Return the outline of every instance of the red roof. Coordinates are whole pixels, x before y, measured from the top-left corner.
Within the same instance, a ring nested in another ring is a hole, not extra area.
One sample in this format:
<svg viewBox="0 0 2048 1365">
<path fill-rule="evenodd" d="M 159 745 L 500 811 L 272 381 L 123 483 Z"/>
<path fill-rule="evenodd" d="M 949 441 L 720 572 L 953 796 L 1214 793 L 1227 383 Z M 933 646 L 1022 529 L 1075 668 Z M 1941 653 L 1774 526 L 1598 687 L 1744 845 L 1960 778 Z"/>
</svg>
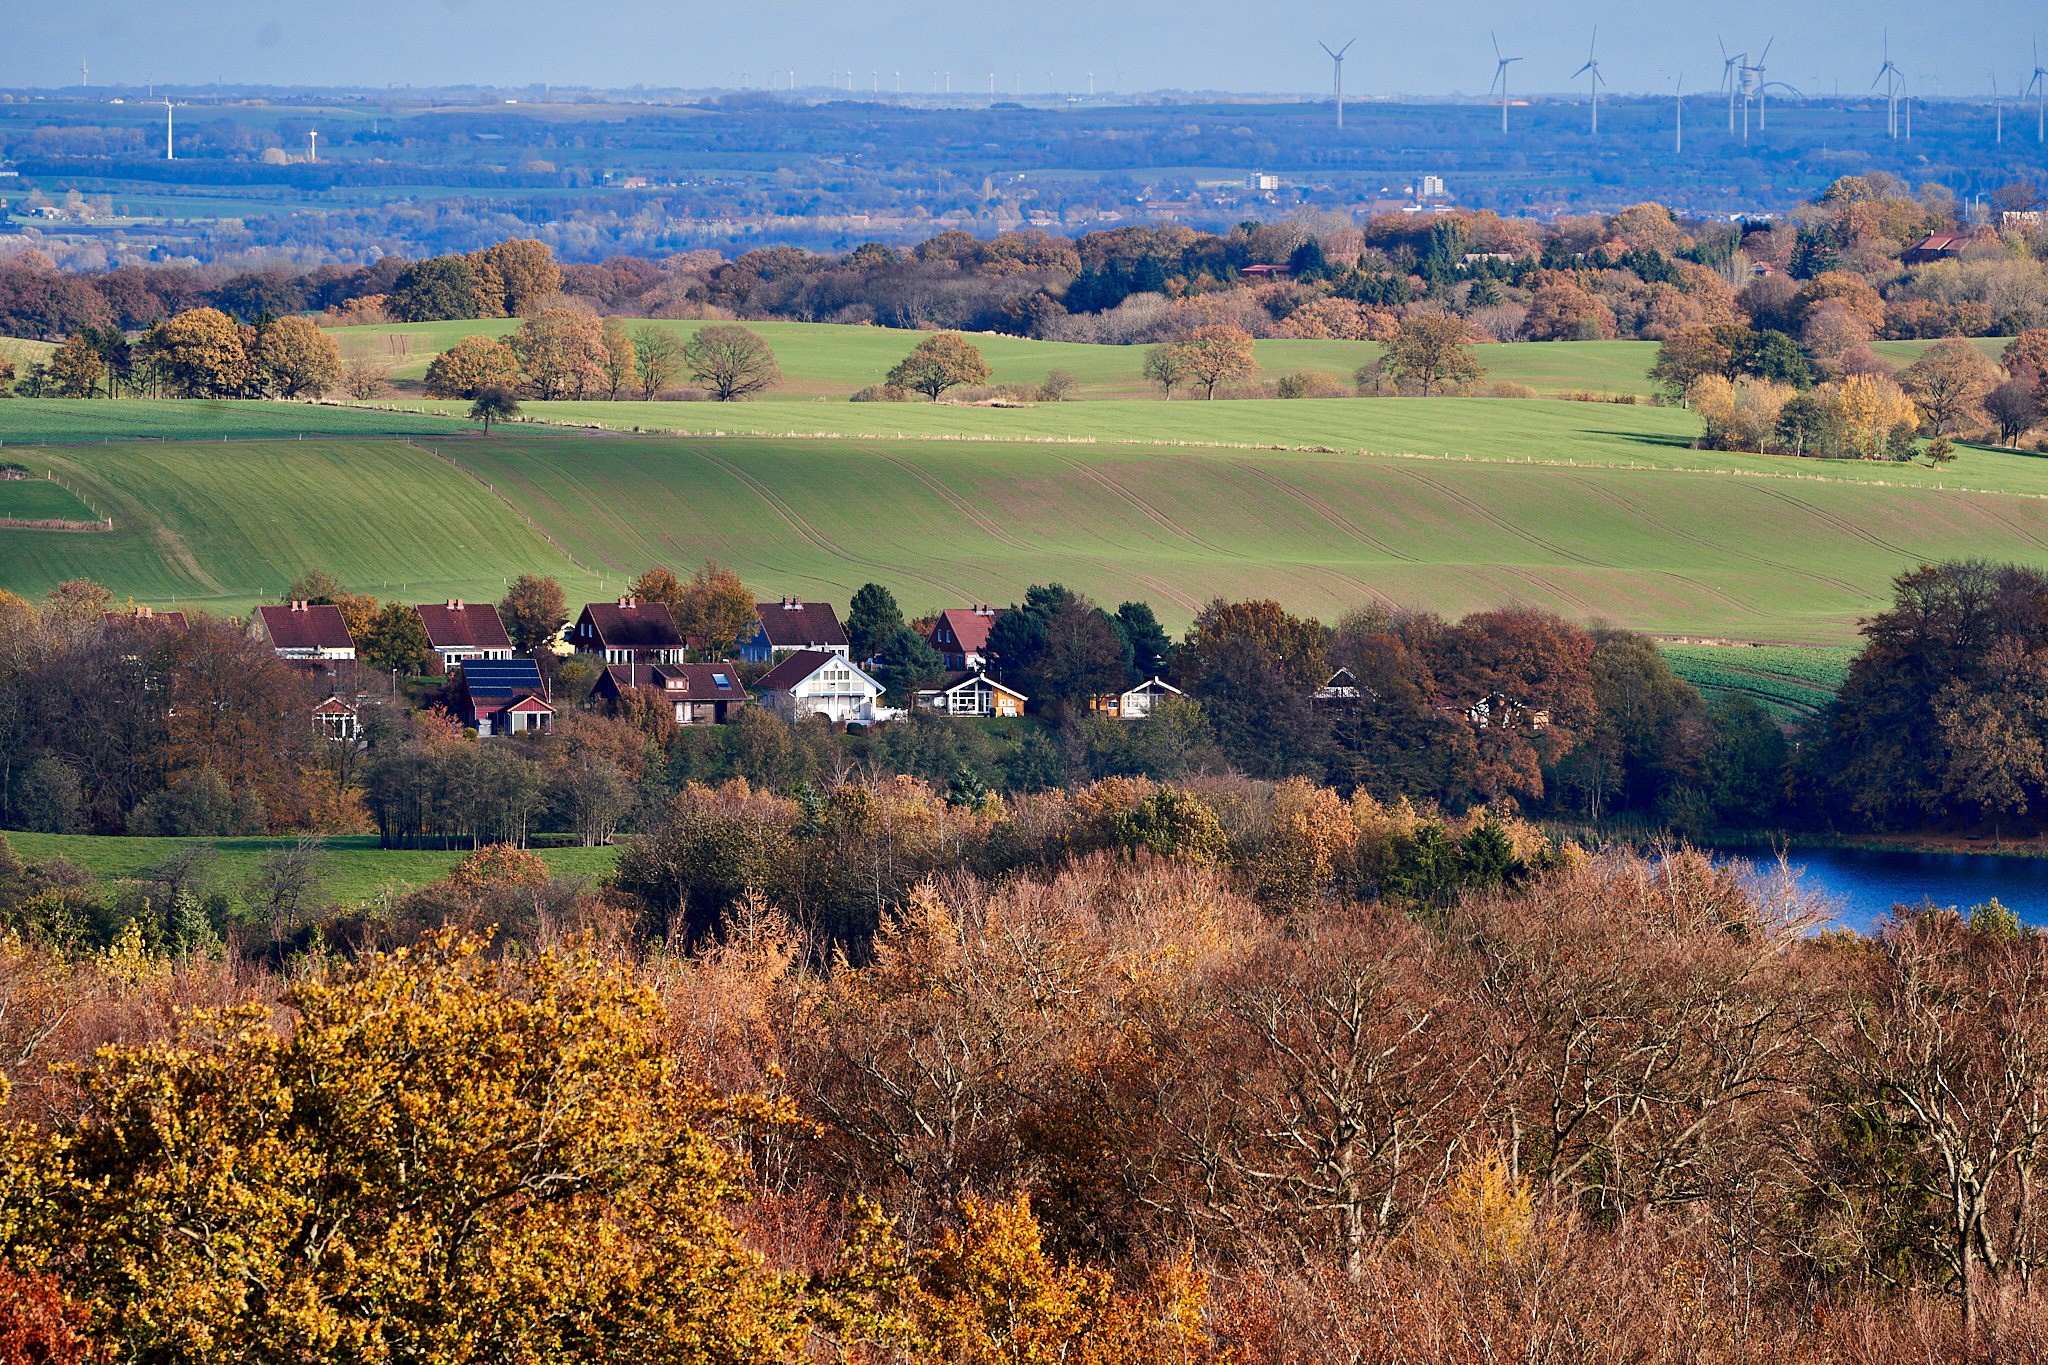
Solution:
<svg viewBox="0 0 2048 1365">
<path fill-rule="evenodd" d="M 459 599 L 448 599 L 445 603 L 417 605 L 414 609 L 419 615 L 431 645 L 434 649 L 461 648 L 509 650 L 512 645 L 495 607 L 489 604 L 466 603 Z"/>
<path fill-rule="evenodd" d="M 658 689 L 677 700 L 746 701 L 747 695 L 732 664 L 663 664 L 636 668 L 624 665 L 607 665 L 595 689 L 611 695 L 620 695 L 631 687 Z M 722 677 L 726 682 L 722 688 L 717 681 Z"/>
<path fill-rule="evenodd" d="M 1925 236 L 1908 247 L 1905 254 L 1946 254 L 1959 252 L 1970 245 L 1973 239 L 1969 235 L 1950 233 L 1934 233 Z"/>
<path fill-rule="evenodd" d="M 757 603 L 757 612 L 770 647 L 776 649 L 828 646 L 846 647 L 849 642 L 833 607 L 826 603 L 807 603 L 793 597 L 774 603 Z"/>
<path fill-rule="evenodd" d="M 774 667 L 755 684 L 757 689 L 768 691 L 787 691 L 803 681 L 829 663 L 841 661 L 831 652 L 812 650 L 799 650 Z"/>
<path fill-rule="evenodd" d="M 580 648 L 640 649 L 681 649 L 685 645 L 666 605 L 658 602 L 639 602 L 629 598 L 615 602 L 587 604 L 579 618 L 573 642 Z M 587 623 L 594 633 L 587 636 L 582 629 Z"/>
<path fill-rule="evenodd" d="M 969 655 L 983 653 L 993 624 L 1004 614 L 1004 610 L 990 607 L 977 607 L 965 609 L 948 609 L 942 612 L 930 638 L 935 647 L 943 653 Z M 952 640 L 945 640 L 939 635 L 941 628 L 950 629 Z"/>
<path fill-rule="evenodd" d="M 274 648 L 281 650 L 354 650 L 355 644 L 338 606 L 293 603 L 285 606 L 262 606 L 257 609 L 265 631 Z"/>
<path fill-rule="evenodd" d="M 331 695 L 313 709 L 314 716 L 351 716 L 356 714 L 356 708 L 337 696 Z"/>
<path fill-rule="evenodd" d="M 103 627 L 110 629 L 117 627 L 159 627 L 183 632 L 187 629 L 187 619 L 182 611 L 155 611 L 145 605 L 132 612 L 110 612 L 103 615 Z"/>
</svg>

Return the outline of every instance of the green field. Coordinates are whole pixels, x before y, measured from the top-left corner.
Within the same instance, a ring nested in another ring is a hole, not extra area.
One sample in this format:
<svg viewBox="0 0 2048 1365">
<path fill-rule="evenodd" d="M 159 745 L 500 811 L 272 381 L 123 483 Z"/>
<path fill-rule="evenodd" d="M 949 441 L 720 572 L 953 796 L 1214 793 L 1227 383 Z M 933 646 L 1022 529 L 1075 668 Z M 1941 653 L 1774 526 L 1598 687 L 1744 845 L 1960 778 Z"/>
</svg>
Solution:
<svg viewBox="0 0 2048 1365">
<path fill-rule="evenodd" d="M 1844 644 L 1896 574 L 1924 560 L 1963 554 L 2048 563 L 2048 481 L 2044 462 L 1972 450 L 1960 462 L 1986 487 L 2015 486 L 2034 496 L 1965 490 L 1960 476 L 1890 465 L 1805 468 L 1661 446 L 1620 419 L 1683 417 L 1666 411 L 1549 402 L 1350 400 L 1328 406 L 1404 421 L 1460 423 L 1458 444 L 1502 452 L 1493 458 L 1401 458 L 1345 451 L 996 441 L 631 438 L 565 435 L 417 442 L 383 439 L 49 447 L 34 453 L 117 521 L 104 536 L 0 529 L 0 583 L 29 594 L 82 575 L 154 604 L 241 610 L 314 566 L 383 597 L 497 596 L 510 576 L 532 569 L 560 576 L 572 596 L 609 594 L 651 562 L 685 566 L 709 555 L 736 566 L 762 595 L 791 592 L 840 602 L 870 578 L 892 586 L 909 612 L 974 600 L 1013 601 L 1028 583 L 1056 578 L 1108 602 L 1146 598 L 1179 627 L 1210 597 L 1266 595 L 1329 619 L 1372 599 L 1457 613 L 1516 601 L 1669 635 Z M 1532 431 L 1559 436 L 1557 463 L 1524 463 Z M 1255 415 L 1312 404 L 1215 404 Z"/>
<path fill-rule="evenodd" d="M 1737 646 L 1671 643 L 1661 647 L 1674 671 L 1709 697 L 1732 694 L 1748 695 L 1785 720 L 1804 722 L 1817 716 L 1841 685 L 1856 651 L 1851 647 Z"/>
<path fill-rule="evenodd" d="M 16 480 L 0 479 L 0 518 L 31 520 L 56 519 L 76 521 L 98 520 L 94 511 L 70 491 L 42 476 Z"/>
<path fill-rule="evenodd" d="M 124 399 L 73 400 L 0 398 L 0 452 L 23 445 L 150 440 L 294 439 L 324 435 L 360 436 L 446 433 L 462 429 L 460 421 L 441 415 L 293 402 L 249 400 L 215 401 Z M 17 462 L 30 463 L 20 455 L 0 455 Z"/>
<path fill-rule="evenodd" d="M 216 851 L 205 890 L 220 890 L 236 901 L 251 882 L 264 855 L 297 842 L 292 839 L 250 838 L 201 839 L 66 835 L 7 832 L 6 837 L 22 860 L 37 863 L 61 856 L 104 881 L 134 878 L 187 846 L 208 845 Z M 317 895 L 327 902 L 353 908 L 373 903 L 381 893 L 414 890 L 448 874 L 464 855 L 461 851 L 384 850 L 369 835 L 329 838 L 323 845 Z M 617 858 L 616 847 L 538 850 L 558 875 L 595 878 L 609 874 Z"/>
</svg>

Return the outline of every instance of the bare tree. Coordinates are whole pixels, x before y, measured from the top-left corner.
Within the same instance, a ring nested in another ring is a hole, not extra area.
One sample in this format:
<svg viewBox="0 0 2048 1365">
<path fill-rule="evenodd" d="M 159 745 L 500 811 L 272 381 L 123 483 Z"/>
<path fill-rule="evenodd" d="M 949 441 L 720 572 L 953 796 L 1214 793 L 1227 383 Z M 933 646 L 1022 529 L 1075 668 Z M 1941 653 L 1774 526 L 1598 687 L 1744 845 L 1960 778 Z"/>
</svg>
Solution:
<svg viewBox="0 0 2048 1365">
<path fill-rule="evenodd" d="M 717 401 L 733 401 L 749 397 L 772 386 L 781 379 L 776 359 L 768 344 L 754 330 L 734 324 L 712 324 L 701 327 L 684 347 L 681 356 L 694 377 L 709 388 Z"/>
</svg>

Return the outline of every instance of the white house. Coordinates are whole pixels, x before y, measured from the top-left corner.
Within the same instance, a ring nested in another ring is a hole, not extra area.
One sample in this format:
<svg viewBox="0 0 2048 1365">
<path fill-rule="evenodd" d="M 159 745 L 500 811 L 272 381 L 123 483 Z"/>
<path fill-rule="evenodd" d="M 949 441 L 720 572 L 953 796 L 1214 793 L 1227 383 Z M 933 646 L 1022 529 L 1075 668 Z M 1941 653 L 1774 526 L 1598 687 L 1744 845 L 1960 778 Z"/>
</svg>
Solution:
<svg viewBox="0 0 2048 1365">
<path fill-rule="evenodd" d="M 1137 720 L 1147 717 L 1158 702 L 1169 697 L 1179 697 L 1184 695 L 1181 690 L 1155 676 L 1149 680 L 1121 693 L 1096 697 L 1091 702 L 1091 709 L 1099 713 L 1125 720 Z"/>
<path fill-rule="evenodd" d="M 292 662 L 334 662 L 355 660 L 355 644 L 338 607 L 295 600 L 284 606 L 260 606 L 255 613 L 249 630 L 254 638 L 270 645 L 278 656 Z"/>
<path fill-rule="evenodd" d="M 981 717 L 1017 717 L 1023 715 L 1027 696 L 976 671 L 960 671 L 949 674 L 936 688 L 919 690 L 914 701 L 918 708 L 956 716 Z"/>
<path fill-rule="evenodd" d="M 886 689 L 856 665 L 834 653 L 816 650 L 800 650 L 782 661 L 754 685 L 764 704 L 789 719 L 806 714 L 819 714 L 836 723 L 869 723 L 886 717 L 880 703 Z"/>
</svg>

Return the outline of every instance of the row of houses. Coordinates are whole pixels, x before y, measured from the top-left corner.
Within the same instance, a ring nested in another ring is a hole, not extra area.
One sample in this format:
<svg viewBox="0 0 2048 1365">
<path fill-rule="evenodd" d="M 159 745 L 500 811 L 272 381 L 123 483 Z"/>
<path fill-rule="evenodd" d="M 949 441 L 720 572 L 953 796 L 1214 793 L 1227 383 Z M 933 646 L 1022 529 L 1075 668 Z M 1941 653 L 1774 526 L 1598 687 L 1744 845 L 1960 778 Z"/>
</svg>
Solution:
<svg viewBox="0 0 2048 1365">
<path fill-rule="evenodd" d="M 871 723 L 901 714 L 884 703 L 886 688 L 853 655 L 847 634 L 832 605 L 789 597 L 757 604 L 753 634 L 725 646 L 740 662 L 771 667 L 748 688 L 733 663 L 688 663 L 690 652 L 705 653 L 703 642 L 684 638 L 666 604 L 623 596 L 611 602 L 586 604 L 563 634 L 565 648 L 601 666 L 591 694 L 599 702 L 616 705 L 632 693 L 652 694 L 668 703 L 678 725 L 724 724 L 747 704 L 761 704 L 788 718 L 817 714 L 837 724 Z M 433 672 L 450 677 L 450 700 L 461 722 L 483 737 L 547 729 L 555 712 L 550 692 L 534 660 L 518 657 L 494 605 L 452 599 L 415 607 L 431 650 Z M 341 611 L 332 605 L 295 601 L 256 609 L 249 630 L 287 661 L 320 673 L 331 683 L 331 695 L 315 712 L 316 723 L 336 738 L 356 738 L 361 724 L 345 675 L 351 679 L 358 649 Z M 941 612 L 926 637 L 945 662 L 947 674 L 912 698 L 913 706 L 954 717 L 1022 717 L 1030 697 L 988 674 L 988 640 L 1002 609 L 979 604 Z M 1093 699 L 1092 710 L 1120 719 L 1141 719 L 1162 698 L 1180 693 L 1157 677 L 1129 690 Z"/>
</svg>

